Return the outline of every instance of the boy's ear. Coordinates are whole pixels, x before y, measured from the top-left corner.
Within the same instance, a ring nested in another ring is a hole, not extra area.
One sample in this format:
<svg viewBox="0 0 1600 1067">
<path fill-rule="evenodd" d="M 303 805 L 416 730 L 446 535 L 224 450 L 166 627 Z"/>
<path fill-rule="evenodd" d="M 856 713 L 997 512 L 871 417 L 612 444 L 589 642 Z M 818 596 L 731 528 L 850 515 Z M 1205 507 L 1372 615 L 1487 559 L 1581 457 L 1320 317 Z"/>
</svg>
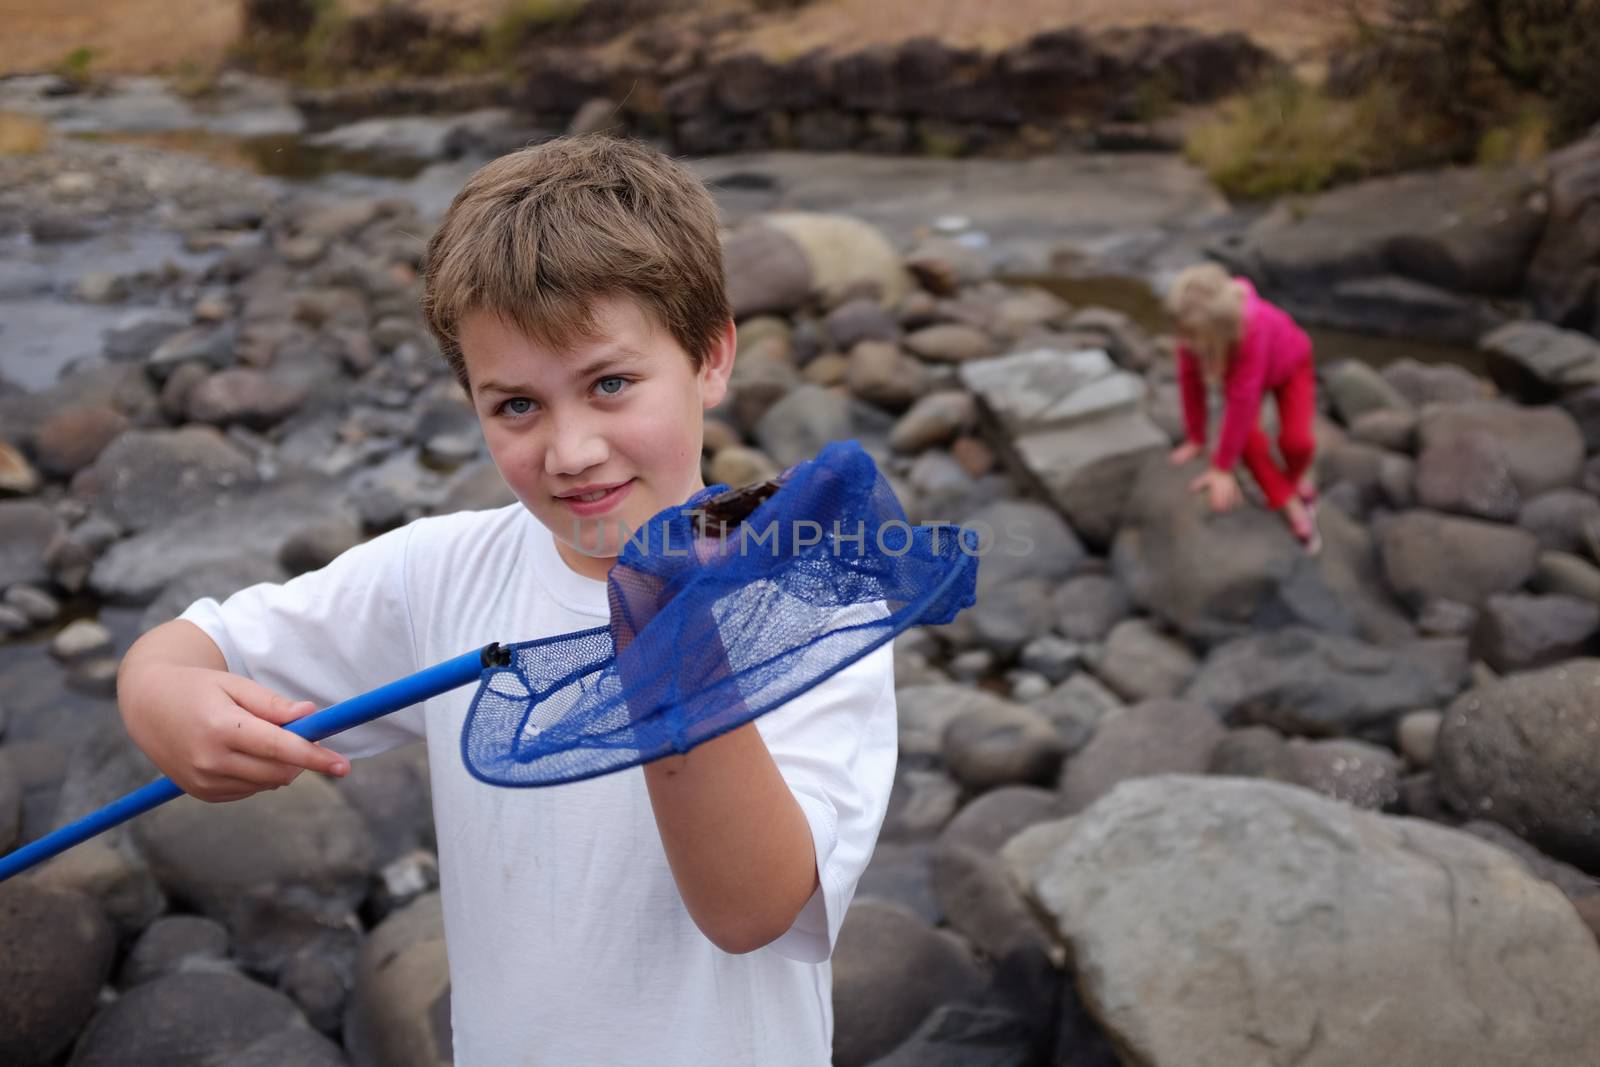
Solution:
<svg viewBox="0 0 1600 1067">
<path fill-rule="evenodd" d="M 737 332 L 733 319 L 728 319 L 717 339 L 708 351 L 699 373 L 701 382 L 703 406 L 707 411 L 717 406 L 725 398 L 737 348 Z"/>
</svg>

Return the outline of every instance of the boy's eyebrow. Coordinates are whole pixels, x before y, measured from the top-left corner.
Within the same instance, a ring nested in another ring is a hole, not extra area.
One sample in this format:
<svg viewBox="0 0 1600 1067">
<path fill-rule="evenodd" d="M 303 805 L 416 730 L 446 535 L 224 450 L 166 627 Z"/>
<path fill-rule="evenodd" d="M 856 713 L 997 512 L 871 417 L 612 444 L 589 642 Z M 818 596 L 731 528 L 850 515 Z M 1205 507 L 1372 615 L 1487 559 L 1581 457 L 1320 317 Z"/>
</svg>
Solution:
<svg viewBox="0 0 1600 1067">
<path fill-rule="evenodd" d="M 586 379 L 616 365 L 644 359 L 645 355 L 632 349 L 619 347 L 585 364 L 575 372 L 575 378 Z M 496 380 L 485 380 L 477 384 L 477 390 L 483 392 L 491 391 L 509 394 L 519 394 L 528 392 L 527 387 L 503 383 Z"/>
</svg>

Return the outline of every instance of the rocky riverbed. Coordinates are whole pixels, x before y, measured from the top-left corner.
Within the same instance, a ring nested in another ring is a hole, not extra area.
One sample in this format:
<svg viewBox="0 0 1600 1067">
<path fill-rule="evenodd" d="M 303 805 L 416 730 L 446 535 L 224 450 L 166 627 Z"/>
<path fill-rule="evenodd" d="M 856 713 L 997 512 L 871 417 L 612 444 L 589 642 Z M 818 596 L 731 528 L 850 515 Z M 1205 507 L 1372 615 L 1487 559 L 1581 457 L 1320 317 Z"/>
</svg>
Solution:
<svg viewBox="0 0 1600 1067">
<path fill-rule="evenodd" d="M 1600 1059 L 1600 659 L 1600 347 L 1591 336 L 1532 321 L 1488 322 L 1476 342 L 1487 374 L 1400 358 L 1381 369 L 1322 350 L 1318 463 L 1326 550 L 1313 560 L 1258 506 L 1212 517 L 1164 458 L 1180 429 L 1168 340 L 1122 312 L 995 280 L 996 270 L 1038 268 L 1066 243 L 1157 271 L 1193 257 L 1226 212 L 1181 163 L 1107 156 L 1025 164 L 885 160 L 874 187 L 845 161 L 775 155 L 703 161 L 727 211 L 729 271 L 741 334 L 733 391 L 707 429 L 706 476 L 737 484 L 854 436 L 880 458 L 914 519 L 960 520 L 1032 546 L 985 556 L 977 605 L 950 626 L 908 634 L 897 647 L 901 759 L 891 810 L 834 957 L 838 1065 L 1591 1064 Z M 57 141 L 44 155 L 0 159 L 0 375 L 0 849 L 30 839 L 147 781 L 153 770 L 124 737 L 110 697 L 117 657 L 134 637 L 196 599 L 315 568 L 364 537 L 428 513 L 509 503 L 460 395 L 417 317 L 417 265 L 438 201 L 402 193 L 448 186 L 442 169 L 421 185 L 291 185 L 144 146 Z M 432 1064 L 448 1062 L 448 997 L 424 756 L 412 748 L 230 806 L 177 801 L 0 889 L 0 1063 L 162 1062 Z M 1073 173 L 1084 192 L 1064 216 L 1051 183 Z M 831 210 L 852 190 L 882 189 L 847 216 Z M 896 188 L 918 166 L 952 184 Z"/>
</svg>

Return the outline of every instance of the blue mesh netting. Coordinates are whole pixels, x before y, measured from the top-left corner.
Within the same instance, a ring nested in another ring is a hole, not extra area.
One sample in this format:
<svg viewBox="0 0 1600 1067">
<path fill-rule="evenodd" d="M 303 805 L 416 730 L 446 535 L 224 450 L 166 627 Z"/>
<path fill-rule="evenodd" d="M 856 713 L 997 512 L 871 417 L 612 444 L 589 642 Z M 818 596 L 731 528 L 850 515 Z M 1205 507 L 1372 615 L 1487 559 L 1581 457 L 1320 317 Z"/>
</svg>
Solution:
<svg viewBox="0 0 1600 1067">
<path fill-rule="evenodd" d="M 465 766 L 478 779 L 501 786 L 542 786 L 590 778 L 689 749 L 787 702 L 915 624 L 948 622 L 973 602 L 978 561 L 974 533 L 952 526 L 912 526 L 870 457 L 855 442 L 841 442 L 783 474 L 780 489 L 724 537 L 695 538 L 696 507 L 726 487 L 715 486 L 658 515 L 626 545 L 608 580 L 611 626 L 510 646 L 511 664 L 485 673 L 468 713 L 461 741 Z"/>
</svg>

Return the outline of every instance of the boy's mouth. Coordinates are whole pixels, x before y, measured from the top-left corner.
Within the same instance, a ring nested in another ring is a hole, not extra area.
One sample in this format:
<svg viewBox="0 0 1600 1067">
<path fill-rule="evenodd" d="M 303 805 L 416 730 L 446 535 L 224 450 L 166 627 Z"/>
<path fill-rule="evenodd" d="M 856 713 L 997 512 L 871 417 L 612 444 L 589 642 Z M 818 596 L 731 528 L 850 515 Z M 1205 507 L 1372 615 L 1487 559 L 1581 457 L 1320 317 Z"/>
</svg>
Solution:
<svg viewBox="0 0 1600 1067">
<path fill-rule="evenodd" d="M 578 517 L 587 517 L 602 514 L 617 506 L 630 490 L 634 480 L 629 478 L 627 481 L 605 485 L 584 486 L 573 492 L 557 495 L 556 499 L 565 505 Z"/>
</svg>

